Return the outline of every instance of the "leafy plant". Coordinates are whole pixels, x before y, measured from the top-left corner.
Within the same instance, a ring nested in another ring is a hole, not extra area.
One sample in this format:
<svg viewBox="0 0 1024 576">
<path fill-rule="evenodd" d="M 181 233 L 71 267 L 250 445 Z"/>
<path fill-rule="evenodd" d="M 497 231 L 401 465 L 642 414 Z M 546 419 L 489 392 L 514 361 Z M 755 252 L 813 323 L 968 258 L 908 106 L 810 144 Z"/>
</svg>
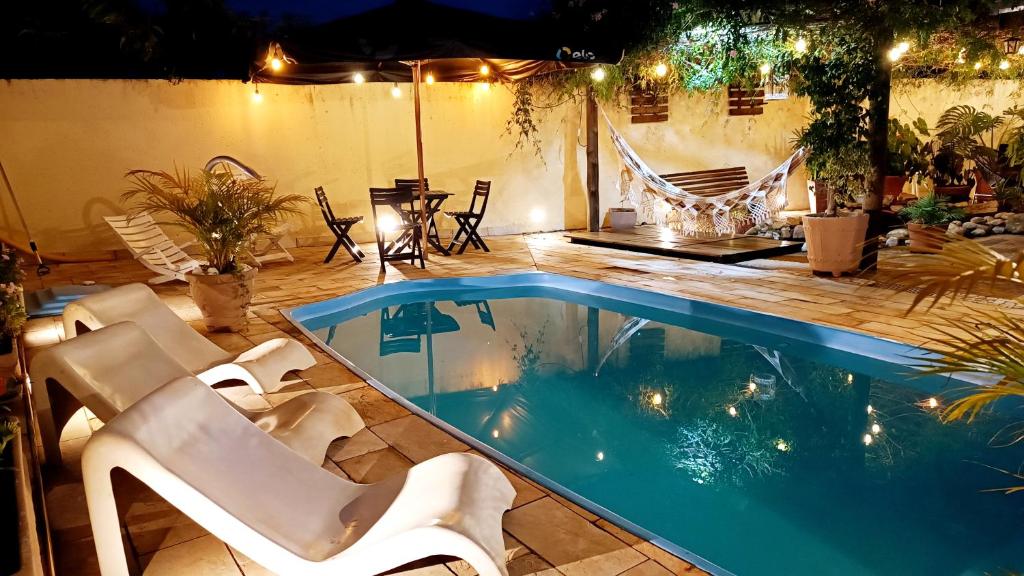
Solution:
<svg viewBox="0 0 1024 576">
<path fill-rule="evenodd" d="M 27 320 L 27 315 L 21 294 L 20 285 L 24 277 L 24 272 L 21 266 L 22 261 L 16 250 L 4 246 L 0 251 L 0 335 L 3 341 L 2 351 L 9 352 L 6 348 L 9 344 L 11 339 L 19 333 Z"/>
<path fill-rule="evenodd" d="M 1001 143 L 1006 146 L 1005 158 L 1010 166 L 1017 167 L 1024 165 L 1024 107 L 1020 106 L 1014 106 L 1004 111 L 1004 114 L 1007 118 L 1007 127 L 1001 137 Z"/>
<path fill-rule="evenodd" d="M 298 206 L 309 200 L 299 195 L 276 195 L 274 186 L 267 184 L 264 179 L 237 179 L 226 173 L 214 173 L 203 170 L 193 173 L 183 170 L 172 173 L 143 170 L 134 170 L 125 174 L 133 186 L 121 196 L 123 201 L 132 202 L 135 213 L 147 212 L 164 213 L 178 219 L 173 224 L 181 227 L 194 235 L 209 266 L 218 273 L 231 273 L 238 269 L 238 261 L 258 235 L 269 233 L 276 222 L 285 214 L 297 212 Z"/>
<path fill-rule="evenodd" d="M 927 171 L 928 163 L 924 148 L 924 142 L 920 139 L 911 125 L 903 123 L 892 117 L 889 121 L 888 144 L 888 160 L 889 164 L 887 174 L 891 176 L 910 176 Z"/>
<path fill-rule="evenodd" d="M 998 155 L 995 145 L 995 130 L 1004 124 L 1005 119 L 1000 116 L 994 116 L 968 105 L 957 105 L 946 110 L 940 115 L 934 130 L 930 129 L 926 121 L 920 117 L 914 123 L 914 127 L 925 136 L 934 136 L 934 140 L 925 147 L 930 163 L 928 174 L 937 186 L 966 186 L 971 187 L 975 184 L 974 165 L 995 166 Z"/>
<path fill-rule="evenodd" d="M 951 206 L 947 198 L 933 194 L 928 194 L 909 204 L 900 212 L 900 216 L 911 222 L 927 226 L 936 226 L 946 224 L 952 221 L 961 219 L 965 217 L 965 212 L 958 208 Z"/>
<path fill-rule="evenodd" d="M 8 444 L 15 439 L 20 432 L 20 426 L 19 421 L 11 417 L 0 418 L 0 458 L 3 455 Z"/>
</svg>

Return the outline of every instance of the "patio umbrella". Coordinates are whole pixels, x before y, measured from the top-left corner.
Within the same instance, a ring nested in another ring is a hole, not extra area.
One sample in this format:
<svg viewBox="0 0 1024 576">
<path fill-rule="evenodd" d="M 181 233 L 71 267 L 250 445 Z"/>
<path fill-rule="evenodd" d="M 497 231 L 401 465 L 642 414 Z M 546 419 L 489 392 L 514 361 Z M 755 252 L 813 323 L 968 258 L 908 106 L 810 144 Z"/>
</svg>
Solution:
<svg viewBox="0 0 1024 576">
<path fill-rule="evenodd" d="M 589 36 L 580 30 L 567 30 L 565 25 L 548 15 L 538 18 L 517 19 L 420 0 L 400 0 L 365 12 L 337 17 L 321 14 L 302 24 L 282 28 L 279 39 L 271 44 L 265 57 L 256 64 L 252 81 L 291 84 L 412 81 L 413 85 L 415 127 L 421 218 L 425 239 L 428 229 L 425 195 L 420 92 L 423 65 L 428 62 L 433 80 L 445 82 L 516 81 L 540 74 L 600 63 L 616 63 L 621 59 L 623 48 L 615 45 L 612 35 Z"/>
</svg>

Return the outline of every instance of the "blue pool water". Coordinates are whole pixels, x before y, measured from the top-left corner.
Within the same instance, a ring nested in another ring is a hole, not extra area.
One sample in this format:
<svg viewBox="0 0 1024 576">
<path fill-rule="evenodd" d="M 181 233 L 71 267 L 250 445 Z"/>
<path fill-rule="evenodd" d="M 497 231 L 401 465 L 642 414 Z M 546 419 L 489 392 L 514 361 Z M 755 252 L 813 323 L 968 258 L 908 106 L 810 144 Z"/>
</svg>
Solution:
<svg viewBox="0 0 1024 576">
<path fill-rule="evenodd" d="M 393 397 L 566 496 L 718 574 L 807 576 L 836 575 L 994 575 L 1024 568 L 1024 497 L 984 491 L 1013 484 L 1014 479 L 995 469 L 1016 470 L 1024 460 L 1024 446 L 995 447 L 1002 428 L 1022 417 L 1021 405 L 1005 405 L 970 424 L 941 424 L 927 399 L 954 392 L 965 384 L 940 378 L 909 378 L 906 356 L 921 353 L 896 343 L 742 310 L 548 274 L 530 274 L 490 278 L 418 281 L 384 286 L 290 311 L 288 316 L 328 349 Z"/>
</svg>

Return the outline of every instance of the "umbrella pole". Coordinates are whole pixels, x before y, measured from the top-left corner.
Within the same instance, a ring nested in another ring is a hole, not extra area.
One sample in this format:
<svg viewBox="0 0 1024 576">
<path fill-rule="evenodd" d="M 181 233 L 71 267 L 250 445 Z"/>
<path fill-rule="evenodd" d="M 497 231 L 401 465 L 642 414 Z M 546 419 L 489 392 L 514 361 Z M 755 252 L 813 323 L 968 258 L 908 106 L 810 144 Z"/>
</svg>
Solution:
<svg viewBox="0 0 1024 576">
<path fill-rule="evenodd" d="M 429 225 L 427 218 L 427 205 L 426 201 L 424 167 L 421 121 L 420 85 L 421 79 L 421 61 L 417 60 L 413 68 L 413 84 L 414 102 L 416 145 L 420 203 L 422 232 L 421 247 L 423 258 L 428 259 L 427 252 Z"/>
</svg>

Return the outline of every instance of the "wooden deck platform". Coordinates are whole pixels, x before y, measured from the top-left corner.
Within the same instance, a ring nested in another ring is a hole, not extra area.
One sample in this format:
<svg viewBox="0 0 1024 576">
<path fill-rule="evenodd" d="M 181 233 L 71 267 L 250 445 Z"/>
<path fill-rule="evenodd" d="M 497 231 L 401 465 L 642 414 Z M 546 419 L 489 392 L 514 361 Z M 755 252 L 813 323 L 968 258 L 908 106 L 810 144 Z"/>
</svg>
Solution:
<svg viewBox="0 0 1024 576">
<path fill-rule="evenodd" d="M 679 234 L 663 232 L 660 227 L 649 225 L 642 225 L 629 232 L 604 229 L 598 232 L 578 231 L 571 231 L 566 233 L 571 243 L 605 247 L 610 248 L 726 264 L 793 253 L 801 251 L 802 241 L 776 240 L 754 236 L 736 236 L 713 238 L 691 238 Z"/>
</svg>

